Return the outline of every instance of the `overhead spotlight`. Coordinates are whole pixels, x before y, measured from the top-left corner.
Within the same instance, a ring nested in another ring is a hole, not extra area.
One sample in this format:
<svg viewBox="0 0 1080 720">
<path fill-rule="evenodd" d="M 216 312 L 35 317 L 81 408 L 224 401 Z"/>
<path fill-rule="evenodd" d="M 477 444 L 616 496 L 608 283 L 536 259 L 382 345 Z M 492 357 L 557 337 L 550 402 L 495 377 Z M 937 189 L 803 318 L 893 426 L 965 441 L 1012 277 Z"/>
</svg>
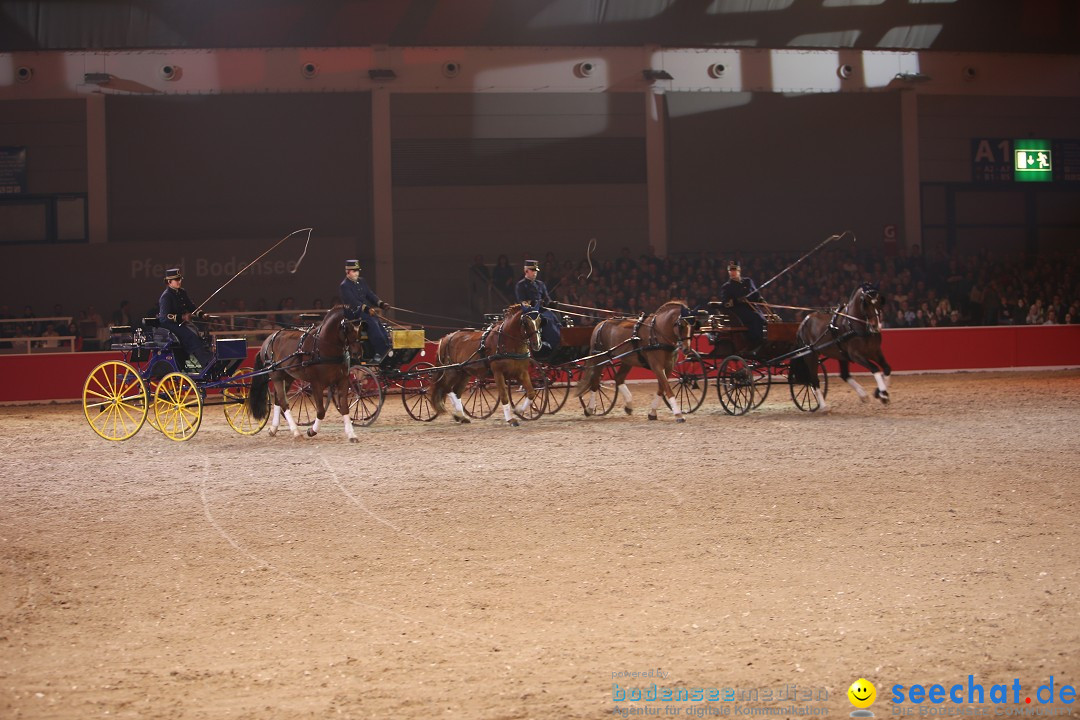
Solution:
<svg viewBox="0 0 1080 720">
<path fill-rule="evenodd" d="M 644 69 L 642 72 L 643 76 L 646 81 L 653 82 L 659 80 L 674 80 L 673 76 L 665 70 L 661 69 Z"/>
<path fill-rule="evenodd" d="M 721 78 L 724 74 L 726 70 L 725 64 L 720 63 L 709 64 L 707 71 L 709 76 L 715 79 Z"/>
<path fill-rule="evenodd" d="M 974 80 L 977 75 L 977 71 L 975 67 L 967 66 L 963 68 L 962 74 L 965 80 Z"/>
<path fill-rule="evenodd" d="M 317 64 L 309 62 L 302 65 L 301 68 L 301 73 L 304 78 L 312 79 L 319 73 L 319 67 Z"/>
<path fill-rule="evenodd" d="M 368 70 L 369 78 L 374 81 L 386 81 L 396 79 L 396 73 L 393 69 L 383 68 L 373 68 Z"/>
<path fill-rule="evenodd" d="M 21 66 L 16 69 L 16 81 L 24 83 L 29 82 L 33 76 L 33 69 L 27 66 Z"/>
<path fill-rule="evenodd" d="M 113 79 L 110 73 L 84 73 L 84 83 L 88 84 L 103 85 L 107 84 Z"/>
<path fill-rule="evenodd" d="M 179 79 L 182 71 L 178 65 L 166 64 L 159 69 L 159 75 L 163 80 L 172 81 Z"/>
<path fill-rule="evenodd" d="M 596 67 L 594 63 L 586 61 L 586 62 L 577 63 L 574 67 L 573 70 L 575 76 L 581 78 L 586 78 L 592 76 L 595 71 Z"/>
<path fill-rule="evenodd" d="M 928 81 L 932 78 L 930 76 L 920 72 L 907 72 L 905 73 L 898 73 L 894 78 L 911 83 L 919 83 Z"/>
<path fill-rule="evenodd" d="M 838 76 L 842 79 L 848 79 L 852 76 L 854 72 L 854 68 L 849 64 L 843 64 L 838 67 L 837 72 Z"/>
<path fill-rule="evenodd" d="M 460 73 L 461 67 L 459 63 L 452 61 L 450 61 L 443 64 L 442 69 L 442 74 L 446 77 L 451 78 L 455 77 Z"/>
</svg>

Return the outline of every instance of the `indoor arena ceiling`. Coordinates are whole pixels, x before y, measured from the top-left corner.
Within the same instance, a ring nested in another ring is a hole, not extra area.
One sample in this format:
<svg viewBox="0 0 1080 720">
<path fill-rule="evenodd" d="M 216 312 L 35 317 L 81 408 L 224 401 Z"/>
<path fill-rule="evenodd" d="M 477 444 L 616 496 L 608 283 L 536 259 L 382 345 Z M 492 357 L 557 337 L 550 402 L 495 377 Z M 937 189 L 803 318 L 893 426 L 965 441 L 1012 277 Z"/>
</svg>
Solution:
<svg viewBox="0 0 1080 720">
<path fill-rule="evenodd" d="M 64 1 L 0 1 L 0 52 L 81 49 L 307 47 L 364 46 L 634 46 L 889 49 L 1017 53 L 1080 53 L 1080 4 L 1072 0 L 230 0 L 68 0 Z"/>
</svg>

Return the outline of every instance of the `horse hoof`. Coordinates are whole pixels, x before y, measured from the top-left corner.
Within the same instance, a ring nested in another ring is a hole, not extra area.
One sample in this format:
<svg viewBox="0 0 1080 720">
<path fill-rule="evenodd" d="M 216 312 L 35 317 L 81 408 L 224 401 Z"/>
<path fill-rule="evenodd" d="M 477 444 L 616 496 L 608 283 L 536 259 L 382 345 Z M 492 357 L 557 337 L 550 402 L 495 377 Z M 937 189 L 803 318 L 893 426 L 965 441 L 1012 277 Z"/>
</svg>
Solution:
<svg viewBox="0 0 1080 720">
<path fill-rule="evenodd" d="M 860 397 L 860 401 L 863 403 L 868 403 L 869 401 L 869 396 L 867 395 L 862 395 L 858 397 Z"/>
<path fill-rule="evenodd" d="M 646 418 L 650 421 L 655 421 L 658 419 L 656 414 L 649 414 Z"/>
<path fill-rule="evenodd" d="M 276 429 L 272 429 L 268 431 L 268 433 L 270 437 L 274 437 L 278 434 L 278 430 Z"/>
<path fill-rule="evenodd" d="M 467 417 L 462 416 L 464 417 L 457 418 L 457 421 L 461 424 L 471 424 L 471 420 Z"/>
<path fill-rule="evenodd" d="M 633 412 L 633 408 L 629 406 L 624 406 L 624 411 L 626 415 L 631 415 Z"/>
<path fill-rule="evenodd" d="M 349 438 L 349 442 L 352 443 L 359 443 L 359 441 L 358 437 L 354 436 Z"/>
<path fill-rule="evenodd" d="M 680 416 L 676 418 L 676 423 L 685 423 L 686 421 L 685 417 Z"/>
<path fill-rule="evenodd" d="M 888 405 L 890 401 L 889 395 L 887 391 L 880 391 L 876 395 L 877 397 L 884 405 Z"/>
<path fill-rule="evenodd" d="M 462 421 L 463 420 L 459 417 L 455 415 L 453 416 L 452 416 L 455 423 L 461 423 Z"/>
<path fill-rule="evenodd" d="M 306 433 L 308 437 L 312 437 L 316 436 L 317 433 L 313 430 L 312 429 L 308 429 Z"/>
<path fill-rule="evenodd" d="M 512 420 L 508 421 L 510 426 L 515 427 L 519 427 L 519 422 L 515 419 L 510 419 Z"/>
<path fill-rule="evenodd" d="M 586 417 L 590 417 L 594 414 L 587 408 L 585 408 L 583 412 Z"/>
</svg>

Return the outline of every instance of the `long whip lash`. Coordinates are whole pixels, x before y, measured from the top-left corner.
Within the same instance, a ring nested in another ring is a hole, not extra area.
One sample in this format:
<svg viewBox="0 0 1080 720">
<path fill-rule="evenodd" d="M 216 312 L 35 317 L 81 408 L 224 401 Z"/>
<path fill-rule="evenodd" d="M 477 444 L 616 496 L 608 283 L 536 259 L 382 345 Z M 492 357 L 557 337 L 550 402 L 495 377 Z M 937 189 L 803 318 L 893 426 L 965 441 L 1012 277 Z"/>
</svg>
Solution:
<svg viewBox="0 0 1080 720">
<path fill-rule="evenodd" d="M 843 233 L 831 235 L 797 260 L 782 270 L 774 276 L 759 286 L 759 289 L 763 289 L 780 277 L 801 263 L 818 250 L 830 242 L 841 239 L 850 234 L 854 242 L 856 238 L 853 232 L 846 229 Z"/>
<path fill-rule="evenodd" d="M 309 245 L 313 228 L 304 228 L 292 232 L 280 240 L 264 252 L 235 274 L 227 281 L 209 296 L 196 308 L 196 312 L 202 309 L 209 301 L 226 287 L 241 274 L 283 243 L 295 235 L 303 232 L 307 232 L 307 238 L 303 252 L 290 273 L 295 273 L 306 253 Z"/>
</svg>

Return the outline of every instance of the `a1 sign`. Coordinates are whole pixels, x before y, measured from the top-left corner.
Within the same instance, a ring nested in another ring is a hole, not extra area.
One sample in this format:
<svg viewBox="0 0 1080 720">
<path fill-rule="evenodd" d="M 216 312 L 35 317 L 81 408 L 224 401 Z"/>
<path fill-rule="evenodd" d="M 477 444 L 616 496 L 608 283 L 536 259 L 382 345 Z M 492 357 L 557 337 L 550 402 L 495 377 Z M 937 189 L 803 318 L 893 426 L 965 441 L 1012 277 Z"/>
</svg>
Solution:
<svg viewBox="0 0 1080 720">
<path fill-rule="evenodd" d="M 972 140 L 972 177 L 975 182 L 1011 182 L 1013 178 L 1013 166 L 1012 141 L 1008 139 L 977 138 Z"/>
</svg>

